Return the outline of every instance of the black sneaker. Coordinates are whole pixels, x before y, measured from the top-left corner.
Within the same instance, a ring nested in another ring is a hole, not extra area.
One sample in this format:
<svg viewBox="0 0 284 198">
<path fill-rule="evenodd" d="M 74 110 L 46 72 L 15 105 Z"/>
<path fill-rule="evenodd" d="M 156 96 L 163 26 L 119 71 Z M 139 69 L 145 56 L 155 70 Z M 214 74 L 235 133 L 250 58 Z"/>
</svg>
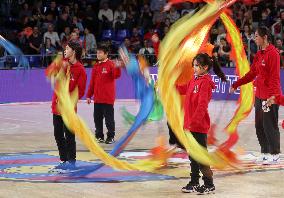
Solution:
<svg viewBox="0 0 284 198">
<path fill-rule="evenodd" d="M 208 194 L 215 193 L 215 186 L 213 185 L 214 186 L 203 185 L 201 186 L 197 189 L 198 194 L 203 195 L 204 194 Z"/>
<path fill-rule="evenodd" d="M 96 141 L 99 143 L 104 143 L 105 142 L 103 138 L 96 138 Z"/>
<path fill-rule="evenodd" d="M 113 144 L 115 142 L 114 138 L 110 138 L 108 137 L 105 142 L 107 144 Z"/>
<path fill-rule="evenodd" d="M 182 192 L 185 193 L 190 193 L 199 192 L 196 190 L 200 187 L 199 184 L 194 184 L 190 182 L 186 185 L 186 186 L 181 189 Z"/>
</svg>

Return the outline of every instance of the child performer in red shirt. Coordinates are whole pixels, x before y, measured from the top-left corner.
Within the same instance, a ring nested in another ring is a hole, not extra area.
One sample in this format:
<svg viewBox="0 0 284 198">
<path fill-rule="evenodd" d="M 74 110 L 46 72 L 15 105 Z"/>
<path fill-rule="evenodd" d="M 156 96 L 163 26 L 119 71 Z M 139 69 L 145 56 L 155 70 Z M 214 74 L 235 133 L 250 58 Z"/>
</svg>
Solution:
<svg viewBox="0 0 284 198">
<path fill-rule="evenodd" d="M 207 134 L 210 127 L 210 120 L 208 110 L 208 105 L 211 99 L 212 95 L 212 90 L 215 89 L 215 85 L 211 78 L 209 72 L 212 67 L 214 72 L 220 77 L 222 81 L 226 81 L 226 78 L 214 56 L 212 59 L 208 54 L 204 53 L 199 53 L 193 60 L 194 73 L 195 75 L 194 79 L 190 80 L 188 84 L 182 85 L 177 85 L 177 89 L 181 95 L 186 95 L 184 106 L 184 129 L 190 131 L 198 143 L 203 146 L 207 148 Z M 211 193 L 215 191 L 215 187 L 213 183 L 213 173 L 209 166 L 204 165 L 199 163 L 191 158 L 191 180 L 186 186 L 182 188 L 182 192 L 189 193 L 197 192 L 201 194 L 207 194 Z M 203 176 L 204 185 L 200 186 L 199 181 L 200 176 L 199 174 L 200 170 L 202 172 Z"/>
<path fill-rule="evenodd" d="M 108 51 L 106 47 L 101 46 L 97 48 L 97 56 L 98 62 L 94 66 L 92 70 L 92 75 L 90 83 L 87 94 L 87 103 L 89 104 L 91 103 L 91 99 L 94 95 L 94 121 L 96 130 L 95 135 L 98 142 L 101 143 L 105 142 L 106 144 L 110 144 L 114 143 L 115 129 L 114 112 L 115 90 L 115 79 L 119 78 L 121 74 L 121 71 L 119 67 L 115 67 L 115 65 L 112 61 L 108 59 Z M 103 124 L 103 120 L 105 117 L 105 123 L 108 131 L 106 140 L 104 142 Z"/>
<path fill-rule="evenodd" d="M 53 123 L 54 127 L 54 135 L 57 145 L 59 152 L 61 163 L 55 167 L 54 171 L 59 171 L 66 170 L 75 168 L 76 156 L 76 146 L 75 135 L 68 130 L 63 121 L 57 106 L 58 102 L 57 96 L 54 91 L 52 102 Z M 82 48 L 80 44 L 76 42 L 70 41 L 67 45 L 65 49 L 64 54 L 63 66 L 66 71 L 66 74 L 71 76 L 70 77 L 69 92 L 72 93 L 77 86 L 78 88 L 78 99 L 82 98 L 84 95 L 86 85 L 87 75 L 82 63 L 80 61 L 82 53 Z M 50 75 L 48 68 L 47 70 L 47 75 Z"/>
</svg>

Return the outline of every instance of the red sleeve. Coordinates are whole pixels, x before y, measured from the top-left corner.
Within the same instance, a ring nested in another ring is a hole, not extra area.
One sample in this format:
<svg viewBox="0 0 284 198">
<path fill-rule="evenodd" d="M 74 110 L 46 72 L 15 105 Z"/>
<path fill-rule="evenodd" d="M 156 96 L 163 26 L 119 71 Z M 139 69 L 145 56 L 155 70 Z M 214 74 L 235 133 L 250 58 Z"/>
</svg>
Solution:
<svg viewBox="0 0 284 198">
<path fill-rule="evenodd" d="M 275 95 L 279 95 L 281 93 L 280 84 L 280 56 L 278 52 L 273 53 L 275 54 L 271 54 L 271 58 L 270 56 L 268 63 L 269 65 L 269 69 L 268 76 L 269 74 L 268 91 L 268 96 L 270 97 Z"/>
<path fill-rule="evenodd" d="M 158 57 L 159 49 L 160 41 L 156 42 L 153 42 L 153 46 L 156 57 Z"/>
<path fill-rule="evenodd" d="M 188 84 L 180 85 L 176 85 L 176 88 L 178 92 L 182 95 L 186 95 L 189 83 Z"/>
<path fill-rule="evenodd" d="M 83 68 L 81 71 L 81 73 L 78 80 L 78 85 L 79 95 L 79 99 L 80 99 L 84 96 L 85 92 L 87 77 L 85 69 Z"/>
<path fill-rule="evenodd" d="M 198 104 L 195 112 L 192 118 L 192 120 L 190 124 L 191 127 L 194 127 L 194 125 L 200 123 L 200 121 L 204 118 L 206 111 L 207 113 L 208 106 L 210 99 L 211 98 L 209 98 L 212 91 L 212 86 L 211 86 L 209 81 L 204 81 L 201 85 L 199 89 L 200 90 L 199 95 Z"/>
<path fill-rule="evenodd" d="M 280 105 L 284 106 L 284 96 L 282 95 L 278 95 L 276 96 L 275 97 L 275 103 Z"/>
<path fill-rule="evenodd" d="M 90 83 L 88 89 L 87 96 L 85 97 L 90 98 L 93 96 L 94 90 L 94 86 L 95 74 L 96 76 L 95 71 L 95 65 L 92 70 L 92 73 Z"/>
<path fill-rule="evenodd" d="M 249 72 L 244 76 L 234 83 L 232 86 L 234 89 L 237 89 L 238 87 L 248 83 L 254 80 L 254 79 L 257 75 L 256 67 L 256 63 L 258 58 L 257 55 L 256 56 L 253 61 L 253 64 L 252 64 Z"/>
<path fill-rule="evenodd" d="M 86 80 L 87 78 L 86 73 L 84 68 L 83 68 L 79 70 L 78 69 L 79 75 L 78 79 L 77 79 L 74 81 L 70 81 L 69 90 L 70 93 L 74 91 L 73 90 L 77 87 L 78 87 L 78 90 L 79 94 L 78 92 L 79 97 L 78 99 L 82 98 L 84 96 L 86 84 Z"/>
<path fill-rule="evenodd" d="M 111 69 L 112 72 L 111 73 L 113 79 L 116 79 L 120 77 L 121 75 L 121 69 L 119 67 L 115 67 L 115 64 L 112 62 L 111 61 L 112 66 L 111 64 L 112 71 Z"/>
</svg>

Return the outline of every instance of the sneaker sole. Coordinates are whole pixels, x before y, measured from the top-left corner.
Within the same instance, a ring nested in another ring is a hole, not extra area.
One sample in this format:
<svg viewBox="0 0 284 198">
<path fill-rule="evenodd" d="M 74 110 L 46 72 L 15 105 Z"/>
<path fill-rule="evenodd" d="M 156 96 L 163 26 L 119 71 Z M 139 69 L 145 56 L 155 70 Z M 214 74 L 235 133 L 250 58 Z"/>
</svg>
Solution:
<svg viewBox="0 0 284 198">
<path fill-rule="evenodd" d="M 279 162 L 269 162 L 261 164 L 267 166 L 272 165 L 279 165 L 281 163 Z"/>
<path fill-rule="evenodd" d="M 116 141 L 110 142 L 106 141 L 103 143 L 108 144 L 114 144 L 115 142 Z"/>
<path fill-rule="evenodd" d="M 64 174 L 70 171 L 66 170 L 58 169 L 53 169 L 47 172 L 49 173 L 53 173 L 60 174 Z"/>
<path fill-rule="evenodd" d="M 184 189 L 180 190 L 184 193 L 197 193 L 197 191 L 193 190 L 194 191 L 182 190 Z"/>
<path fill-rule="evenodd" d="M 202 195 L 215 194 L 215 191 L 209 191 L 211 192 L 200 193 L 200 192 L 196 194 L 198 195 Z"/>
</svg>

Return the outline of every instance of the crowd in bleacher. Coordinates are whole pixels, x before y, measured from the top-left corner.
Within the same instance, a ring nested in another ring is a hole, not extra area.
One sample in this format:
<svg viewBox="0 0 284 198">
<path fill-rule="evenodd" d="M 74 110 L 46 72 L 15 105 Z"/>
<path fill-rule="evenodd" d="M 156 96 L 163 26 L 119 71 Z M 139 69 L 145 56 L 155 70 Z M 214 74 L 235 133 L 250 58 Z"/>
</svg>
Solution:
<svg viewBox="0 0 284 198">
<path fill-rule="evenodd" d="M 64 48 L 69 40 L 76 40 L 82 44 L 86 56 L 95 53 L 98 44 L 105 45 L 109 47 L 112 53 L 116 53 L 118 46 L 123 42 L 132 53 L 154 56 L 149 62 L 152 64 L 155 62 L 154 51 L 151 38 L 155 33 L 162 39 L 169 30 L 172 24 L 185 14 L 194 12 L 204 5 L 203 3 L 182 3 L 172 7 L 169 11 L 161 12 L 168 1 L 164 0 L 90 0 L 74 1 L 70 0 L 54 1 L 47 0 L 43 1 L 27 0 L 3 0 L 1 3 L 0 31 L 3 36 L 21 48 L 25 54 L 29 54 L 52 55 Z M 259 4 L 248 6 L 241 3 L 235 3 L 232 7 L 232 15 L 241 33 L 247 54 L 251 60 L 256 52 L 257 48 L 254 42 L 254 30 L 260 25 L 264 25 L 270 28 L 273 35 L 273 41 L 283 56 L 283 42 L 284 20 L 283 1 L 277 0 L 259 0 Z M 217 56 L 222 66 L 229 67 L 233 65 L 230 60 L 230 55 L 231 47 L 226 38 L 226 31 L 220 20 L 216 22 L 211 30 L 210 35 L 210 42 L 215 46 L 213 55 Z"/>
</svg>

